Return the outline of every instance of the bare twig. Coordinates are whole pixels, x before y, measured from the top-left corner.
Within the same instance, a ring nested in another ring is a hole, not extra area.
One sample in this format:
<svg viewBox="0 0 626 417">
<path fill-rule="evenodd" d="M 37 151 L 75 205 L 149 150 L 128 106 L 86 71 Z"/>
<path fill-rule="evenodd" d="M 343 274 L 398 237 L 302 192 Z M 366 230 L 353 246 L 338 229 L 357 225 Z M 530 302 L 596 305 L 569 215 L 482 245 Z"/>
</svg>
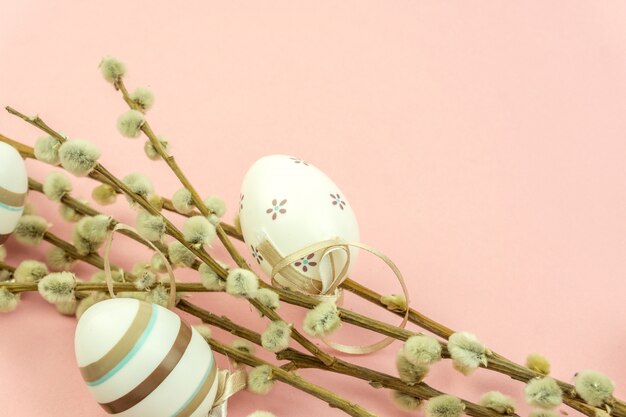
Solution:
<svg viewBox="0 0 626 417">
<path fill-rule="evenodd" d="M 437 390 L 424 383 L 409 385 L 398 378 L 387 374 L 350 363 L 340 359 L 328 366 L 313 356 L 304 354 L 290 348 L 276 354 L 278 358 L 291 361 L 290 368 L 316 368 L 350 376 L 366 381 L 373 387 L 382 387 L 399 391 L 424 400 L 443 394 L 443 392 Z M 176 307 L 201 319 L 206 323 L 213 325 L 260 346 L 260 334 L 234 323 L 228 318 L 218 316 L 197 306 L 186 300 L 181 300 Z M 465 400 L 467 414 L 474 417 L 502 417 L 498 413 Z"/>
</svg>

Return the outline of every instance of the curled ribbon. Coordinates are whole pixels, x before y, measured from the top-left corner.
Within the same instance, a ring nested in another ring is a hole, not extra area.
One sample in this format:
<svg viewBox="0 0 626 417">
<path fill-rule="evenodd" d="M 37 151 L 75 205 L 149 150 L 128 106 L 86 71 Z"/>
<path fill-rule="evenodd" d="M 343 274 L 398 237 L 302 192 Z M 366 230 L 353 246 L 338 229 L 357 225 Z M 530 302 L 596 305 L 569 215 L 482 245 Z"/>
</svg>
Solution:
<svg viewBox="0 0 626 417">
<path fill-rule="evenodd" d="M 399 327 L 404 328 L 408 322 L 409 312 L 408 306 L 410 303 L 409 292 L 401 272 L 392 260 L 381 252 L 371 246 L 357 242 L 352 242 L 339 238 L 315 243 L 299 250 L 284 257 L 273 265 L 271 276 L 272 283 L 292 288 L 310 295 L 312 292 L 318 299 L 333 298 L 340 306 L 342 302 L 341 291 L 338 287 L 347 275 L 350 259 L 349 247 L 356 247 L 371 253 L 386 263 L 396 276 L 405 296 L 407 305 L 403 319 Z M 333 278 L 326 291 L 322 291 L 319 285 L 310 277 L 300 276 L 284 277 L 279 273 L 301 258 L 323 249 L 322 257 L 330 255 Z M 373 344 L 355 346 L 339 344 L 331 341 L 325 337 L 321 337 L 322 341 L 328 346 L 340 352 L 351 354 L 366 354 L 378 351 L 392 343 L 396 339 L 387 337 Z M 341 250 L 345 252 L 347 258 L 341 270 L 337 273 L 332 251 Z M 259 246 L 260 250 L 267 251 L 270 242 L 265 241 Z M 333 292 L 332 296 L 329 292 Z"/>
<path fill-rule="evenodd" d="M 163 258 L 170 280 L 170 291 L 168 301 L 168 309 L 174 309 L 176 302 L 176 286 L 174 273 L 169 261 L 165 255 L 150 241 L 141 236 L 139 232 L 133 228 L 127 225 L 118 222 L 113 228 L 108 231 L 104 245 L 104 252 L 103 257 L 104 265 L 105 279 L 109 293 L 113 299 L 115 297 L 112 274 L 111 273 L 110 253 L 115 232 L 121 230 L 126 230 L 134 233 L 137 237 L 150 246 Z"/>
<path fill-rule="evenodd" d="M 209 413 L 209 417 L 227 417 L 227 401 L 231 396 L 245 388 L 247 384 L 247 380 L 245 372 L 243 369 L 239 369 L 232 373 L 227 370 L 220 370 L 217 375 L 218 387 L 213 407 Z"/>
</svg>

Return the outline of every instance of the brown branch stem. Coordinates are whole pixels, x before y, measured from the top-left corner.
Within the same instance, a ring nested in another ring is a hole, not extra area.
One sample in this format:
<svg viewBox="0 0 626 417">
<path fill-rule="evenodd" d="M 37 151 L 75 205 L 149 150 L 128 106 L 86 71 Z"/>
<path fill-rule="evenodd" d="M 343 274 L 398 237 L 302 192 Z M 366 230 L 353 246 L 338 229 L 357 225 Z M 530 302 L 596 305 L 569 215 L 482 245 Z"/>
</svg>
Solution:
<svg viewBox="0 0 626 417">
<path fill-rule="evenodd" d="M 271 374 L 272 378 L 292 386 L 326 402 L 330 407 L 339 409 L 349 415 L 356 417 L 376 417 L 378 416 L 355 403 L 346 400 L 329 390 L 314 384 L 304 379 L 295 373 L 287 371 L 240 350 L 225 345 L 211 338 L 207 341 L 215 351 L 235 360 L 240 363 L 255 367 L 255 366 L 266 365 L 271 368 Z"/>
<path fill-rule="evenodd" d="M 36 159 L 33 148 L 20 142 L 14 140 L 4 135 L 0 134 L 0 141 L 8 144 L 14 147 L 21 154 L 23 158 L 32 159 Z M 159 196 L 163 202 L 163 208 L 168 211 L 186 217 L 190 217 L 195 215 L 199 215 L 199 212 L 193 212 L 185 214 L 176 211 L 171 200 L 163 196 Z M 221 221 L 220 226 L 226 234 L 238 240 L 243 240 L 241 233 L 233 226 Z M 89 175 L 90 178 L 98 182 L 112 186 L 111 182 L 97 172 L 91 172 Z M 36 126 L 24 115 L 11 107 L 7 107 L 7 111 L 27 121 L 32 125 Z M 115 189 L 117 194 L 124 194 L 119 190 Z"/>
<path fill-rule="evenodd" d="M 344 322 L 403 341 L 415 334 L 415 333 L 368 317 L 352 311 L 340 308 L 341 317 Z M 517 364 L 495 353 L 489 360 L 486 368 L 506 375 L 513 379 L 526 383 L 532 379 L 543 375 Z M 576 395 L 572 385 L 563 381 L 556 380 L 564 392 L 564 402 L 569 406 L 589 416 L 595 416 L 595 408 L 587 404 Z M 283 302 L 309 309 L 313 308 L 319 301 L 303 294 L 269 286 L 278 293 Z M 96 215 L 101 213 L 79 202 L 71 196 L 67 195 L 63 197 L 62 202 L 84 214 L 91 215 Z M 379 302 L 381 295 L 353 281 L 355 285 L 351 285 L 349 292 L 356 288 L 359 296 L 361 291 L 359 287 L 365 290 L 368 295 L 363 297 L 383 307 L 385 305 Z M 617 404 L 614 408 L 614 415 L 621 416 L 625 415 L 623 412 L 624 408 Z M 433 324 L 423 327 L 421 319 L 417 324 L 431 332 L 436 328 Z M 444 355 L 448 356 L 446 343 L 441 341 Z M 129 236 L 140 242 L 144 242 L 134 236 Z M 38 190 L 39 186 L 33 186 L 33 190 Z M 436 323 L 428 318 L 428 323 Z M 420 317 L 426 317 L 419 313 L 415 312 Z M 31 179 L 31 183 L 37 183 Z M 450 330 L 450 335 L 454 332 Z M 395 313 L 401 315 L 403 313 Z"/>
<path fill-rule="evenodd" d="M 26 283 L 4 282 L 0 282 L 0 288 L 4 288 L 13 293 L 17 293 L 34 291 L 38 291 L 37 283 Z M 113 286 L 115 293 L 122 292 L 140 292 L 152 289 L 158 286 L 162 286 L 166 288 L 170 288 L 170 283 L 166 282 L 162 283 L 156 283 L 144 290 L 140 290 L 136 288 L 134 283 L 130 282 L 121 283 L 115 282 Z M 102 282 L 76 282 L 75 291 L 83 292 L 88 291 L 108 291 L 107 283 Z M 208 290 L 199 283 L 176 283 L 176 290 L 182 293 L 191 292 L 211 292 Z"/>
<path fill-rule="evenodd" d="M 193 203 L 203 216 L 208 217 L 214 214 L 207 208 L 199 194 L 183 172 L 173 156 L 169 154 L 150 126 L 147 119 L 141 127 L 142 131 L 148 138 L 153 147 L 165 162 L 184 187 L 190 192 Z M 221 226 L 217 223 L 216 228 L 217 236 L 225 247 L 237 265 L 242 268 L 249 269 L 248 264 L 236 249 Z M 120 79 L 116 81 L 115 86 L 122 94 L 123 98 L 130 108 L 135 110 L 142 111 L 141 107 L 131 99 L 123 80 Z"/>
<path fill-rule="evenodd" d="M 125 184 L 109 171 L 102 164 L 97 163 L 93 171 L 101 175 L 112 186 L 123 193 L 149 213 L 152 215 L 161 217 L 164 221 L 167 233 L 182 244 L 204 263 L 208 265 L 221 277 L 225 279 L 227 276 L 227 271 L 212 257 L 203 248 L 198 248 L 186 241 L 181 231 L 166 217 L 156 208 L 149 203 L 144 197 L 135 193 Z M 292 338 L 302 346 L 325 363 L 329 364 L 334 362 L 334 357 L 320 349 L 300 332 L 296 329 L 292 329 Z M 6 107 L 8 112 L 19 117 L 34 126 L 47 133 L 61 142 L 67 139 L 50 127 L 38 116 L 33 117 L 29 117 L 10 107 Z M 278 320 L 282 320 L 279 314 L 268 308 L 258 301 L 254 299 L 248 299 L 249 303 L 252 305 L 265 316 L 274 321 Z M 198 208 L 203 207 L 207 210 L 203 203 Z M 157 138 L 158 145 L 160 146 L 160 142 Z M 94 261 L 99 262 L 96 258 Z"/>
<path fill-rule="evenodd" d="M 510 376 L 511 378 L 526 382 L 540 375 L 527 368 L 517 364 L 495 353 L 490 359 L 487 368 Z M 406 331 L 399 331 L 397 327 L 388 325 L 377 321 L 366 323 L 355 313 L 342 310 L 341 315 L 344 321 L 364 327 L 401 340 L 406 340 L 407 334 L 414 334 Z M 448 338 L 454 331 L 438 323 L 413 309 L 409 310 L 409 320 L 423 328 L 443 338 Z M 147 210 L 155 215 L 161 213 L 155 213 L 142 204 L 142 198 L 128 189 L 100 165 L 98 165 L 92 178 L 108 183 L 131 197 Z M 571 384 L 556 380 L 564 390 L 566 404 L 590 416 L 595 415 L 595 409 L 582 401 L 574 392 Z M 387 308 L 381 301 L 381 295 L 351 280 L 347 280 L 342 286 L 346 289 L 367 300 L 382 307 Z M 169 234 L 182 243 L 204 262 L 212 266 L 224 278 L 223 272 L 218 264 L 213 265 L 210 256 L 204 251 L 200 251 L 188 246 L 178 231 L 165 219 Z M 46 125 L 39 117 L 30 118 L 10 108 L 6 108 L 9 112 L 18 116 L 37 127 L 56 137 L 64 140 L 64 138 Z M 305 298 L 289 295 L 290 291 L 278 290 L 283 301 L 310 308 L 316 304 Z M 328 365 L 334 362 L 333 357 L 321 351 L 304 337 L 299 341 L 296 333 L 294 338 L 310 351 L 315 352 L 320 359 L 326 355 L 324 362 Z M 626 417 L 626 407 L 622 401 L 616 399 L 612 414 L 617 417 Z M 11 144 L 17 148 L 23 155 L 28 152 L 28 147 L 0 135 L 0 140 Z M 157 150 L 162 147 L 148 126 L 144 131 L 147 135 Z M 194 202 L 201 211 L 206 208 L 199 199 L 199 195 L 195 192 Z M 143 201 L 147 206 L 156 211 L 147 201 Z M 192 197 L 195 191 L 191 186 Z M 146 130 L 154 137 L 149 136 Z M 177 165 L 172 157 L 173 164 Z M 168 161 L 167 155 L 164 159 Z"/>
<path fill-rule="evenodd" d="M 272 377 L 326 402 L 331 407 L 339 409 L 354 417 L 375 417 L 377 416 L 362 407 L 345 399 L 329 390 L 308 381 L 292 372 L 286 371 L 255 356 L 227 346 L 212 338 L 207 341 L 214 350 L 230 359 L 236 359 L 238 363 L 242 363 L 251 366 L 268 365 L 271 369 Z M 0 282 L 0 289 L 5 288 L 15 294 L 28 291 L 37 291 L 37 283 L 24 284 L 11 282 Z M 86 291 L 107 291 L 107 283 L 77 282 L 74 289 L 78 293 Z M 207 291 L 201 284 L 178 283 L 177 288 L 184 292 Z M 137 291 L 132 283 L 113 283 L 114 292 Z M 0 268 L 15 270 L 12 266 L 0 262 Z M 169 283 L 158 284 L 169 288 Z"/>
<path fill-rule="evenodd" d="M 356 365 L 340 359 L 330 365 L 325 364 L 313 356 L 302 353 L 294 349 L 289 348 L 276 354 L 278 359 L 289 360 L 298 368 L 315 368 L 345 375 L 366 381 L 373 387 L 382 387 L 403 392 L 424 400 L 443 394 L 443 392 L 437 390 L 422 382 L 415 385 L 410 385 L 396 377 L 364 367 Z M 259 334 L 242 326 L 236 324 L 226 317 L 221 317 L 203 309 L 186 300 L 182 300 L 177 304 L 177 308 L 201 319 L 206 323 L 215 326 L 258 345 L 261 345 L 261 339 Z M 502 417 L 498 413 L 465 400 L 467 414 L 474 417 Z"/>
</svg>

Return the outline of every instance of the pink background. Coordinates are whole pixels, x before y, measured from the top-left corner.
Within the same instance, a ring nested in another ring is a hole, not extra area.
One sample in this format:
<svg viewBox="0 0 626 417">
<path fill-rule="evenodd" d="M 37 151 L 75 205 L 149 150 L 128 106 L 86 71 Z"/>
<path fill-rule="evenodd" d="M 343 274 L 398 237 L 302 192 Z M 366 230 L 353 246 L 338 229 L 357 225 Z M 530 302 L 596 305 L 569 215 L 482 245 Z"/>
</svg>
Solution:
<svg viewBox="0 0 626 417">
<path fill-rule="evenodd" d="M 494 350 L 522 363 L 529 352 L 538 351 L 552 359 L 555 376 L 568 381 L 579 369 L 594 368 L 614 378 L 619 396 L 626 397 L 626 320 L 624 307 L 626 284 L 626 5 L 620 1 L 587 2 L 419 1 L 278 1 L 182 2 L 101 2 L 3 1 L 0 17 L 0 103 L 36 114 L 72 137 L 92 139 L 105 151 L 101 161 L 120 177 L 137 170 L 151 175 L 160 194 L 171 195 L 179 185 L 163 164 L 144 159 L 141 140 L 122 139 L 114 123 L 126 105 L 98 73 L 97 64 L 105 53 L 120 57 L 129 65 L 128 86 L 151 86 L 158 100 L 148 117 L 156 131 L 170 138 L 174 155 L 203 194 L 220 193 L 229 204 L 229 222 L 236 207 L 241 179 L 250 163 L 270 152 L 293 154 L 316 164 L 340 185 L 358 214 L 364 240 L 392 257 L 408 278 L 416 309 L 456 329 L 473 331 Z M 28 294 L 17 312 L 0 318 L 0 399 L 3 416 L 103 416 L 99 406 L 91 399 L 73 362 L 74 320 L 60 316 L 36 294 Z M 343 415 L 314 399 L 279 383 L 267 398 L 244 393 L 231 400 L 231 416 L 243 416 L 260 407 L 279 415 Z M 522 384 L 481 369 L 468 379 L 455 372 L 446 361 L 436 366 L 426 381 L 435 387 L 475 401 L 487 390 L 497 389 L 521 399 Z M 384 416 L 403 416 L 390 402 L 388 393 L 342 377 L 304 370 L 303 374 Z M 262 330 L 264 323 L 242 302 L 226 303 L 227 297 L 193 296 L 201 305 Z M 355 278 L 382 292 L 397 291 L 389 273 L 373 260 L 362 256 Z M 40 133 L 2 111 L 0 132 L 32 145 Z M 71 228 L 56 216 L 56 206 L 37 195 L 31 197 L 39 212 L 54 220 L 53 232 L 69 238 Z M 383 352 L 354 360 L 391 373 L 398 342 Z M 127 266 L 146 257 L 144 252 L 120 237 L 116 247 L 117 261 Z M 9 241 L 10 259 L 41 258 L 46 247 L 26 250 Z M 391 320 L 398 320 L 349 296 L 347 306 Z M 134 222 L 130 211 L 122 201 L 108 211 L 126 222 Z M 365 340 L 369 335 L 345 326 L 338 339 Z M 41 181 L 52 168 L 30 161 L 30 174 Z M 93 183 L 76 180 L 76 195 L 88 197 Z M 282 312 L 299 324 L 302 313 L 286 307 Z M 225 260 L 224 251 L 216 245 L 215 255 Z M 82 266 L 76 270 L 85 276 L 91 270 Z"/>
</svg>

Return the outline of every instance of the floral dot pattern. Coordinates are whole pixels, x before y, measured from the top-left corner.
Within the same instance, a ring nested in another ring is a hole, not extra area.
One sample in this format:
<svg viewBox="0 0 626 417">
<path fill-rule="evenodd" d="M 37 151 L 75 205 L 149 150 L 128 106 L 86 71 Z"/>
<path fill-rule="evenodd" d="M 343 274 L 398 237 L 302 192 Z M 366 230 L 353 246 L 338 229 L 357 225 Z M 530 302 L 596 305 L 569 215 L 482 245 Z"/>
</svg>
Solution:
<svg viewBox="0 0 626 417">
<path fill-rule="evenodd" d="M 258 248 L 252 245 L 251 244 L 251 248 L 252 254 L 256 261 L 260 264 L 264 259 L 258 250 Z"/>
<path fill-rule="evenodd" d="M 296 262 L 295 261 L 294 266 L 300 268 L 305 272 L 307 272 L 309 268 L 317 266 L 317 262 L 311 260 L 315 257 L 313 252 L 305 257 L 301 258 Z"/>
<path fill-rule="evenodd" d="M 339 193 L 335 194 L 330 194 L 330 196 L 332 199 L 332 204 L 339 207 L 342 211 L 343 210 L 346 204 L 344 200 L 341 197 Z"/>
<path fill-rule="evenodd" d="M 304 160 L 293 157 L 288 158 L 291 159 L 294 163 L 299 164 L 306 165 L 304 166 L 308 166 L 310 165 L 306 162 Z"/>
<path fill-rule="evenodd" d="M 276 220 L 279 214 L 285 214 L 287 211 L 285 207 L 283 207 L 287 204 L 287 199 L 284 199 L 279 203 L 277 199 L 273 199 L 272 202 L 272 207 L 268 208 L 266 211 L 267 214 L 271 214 L 272 220 Z"/>
</svg>

